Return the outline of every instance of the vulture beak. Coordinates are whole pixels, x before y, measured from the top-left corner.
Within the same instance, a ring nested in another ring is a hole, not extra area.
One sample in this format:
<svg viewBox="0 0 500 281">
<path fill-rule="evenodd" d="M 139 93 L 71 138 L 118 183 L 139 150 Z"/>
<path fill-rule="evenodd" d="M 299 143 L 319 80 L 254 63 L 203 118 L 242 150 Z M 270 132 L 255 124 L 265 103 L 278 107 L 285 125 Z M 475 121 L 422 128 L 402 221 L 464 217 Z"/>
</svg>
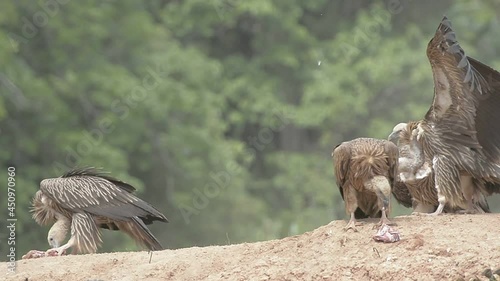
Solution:
<svg viewBox="0 0 500 281">
<path fill-rule="evenodd" d="M 393 132 L 389 135 L 388 140 L 392 142 L 397 145 L 399 140 L 399 135 L 400 131 L 395 131 Z"/>
</svg>

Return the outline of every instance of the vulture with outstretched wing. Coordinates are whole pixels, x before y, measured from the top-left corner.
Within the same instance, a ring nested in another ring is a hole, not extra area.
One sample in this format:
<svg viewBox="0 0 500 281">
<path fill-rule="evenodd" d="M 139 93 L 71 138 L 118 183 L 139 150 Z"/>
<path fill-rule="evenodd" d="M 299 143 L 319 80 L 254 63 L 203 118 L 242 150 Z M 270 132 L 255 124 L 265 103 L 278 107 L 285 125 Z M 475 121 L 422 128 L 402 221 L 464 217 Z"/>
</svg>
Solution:
<svg viewBox="0 0 500 281">
<path fill-rule="evenodd" d="M 102 242 L 100 228 L 112 230 L 120 230 L 128 234 L 137 242 L 150 250 L 163 250 L 159 242 L 148 229 L 146 225 L 156 221 L 168 222 L 167 218 L 155 208 L 132 194 L 136 190 L 131 185 L 111 177 L 93 168 L 85 168 L 71 170 L 61 177 L 41 180 L 40 189 L 34 197 L 32 211 L 33 217 L 38 224 L 45 225 L 55 223 L 49 231 L 47 240 L 52 248 L 46 252 L 48 256 L 53 255 L 54 250 L 58 255 L 63 255 L 68 248 L 73 247 L 73 252 L 80 253 L 95 253 Z M 71 236 L 68 242 L 63 245 L 68 230 L 71 230 Z"/>
<path fill-rule="evenodd" d="M 427 55 L 431 65 L 434 81 L 434 100 L 423 120 L 396 127 L 390 137 L 396 142 L 404 129 L 409 137 L 407 141 L 409 157 L 407 165 L 403 164 L 403 177 L 410 175 L 409 180 L 421 180 L 425 177 L 429 183 L 422 184 L 420 188 L 424 189 L 428 197 L 433 197 L 431 186 L 435 186 L 438 206 L 433 214 L 438 214 L 447 208 L 455 209 L 465 207 L 467 212 L 477 212 L 483 195 L 500 191 L 500 73 L 476 60 L 467 56 L 457 41 L 449 20 L 445 16 L 427 47 Z M 403 145 L 399 145 L 400 151 Z"/>
<path fill-rule="evenodd" d="M 397 201 L 407 207 L 412 207 L 415 213 L 430 213 L 435 212 L 439 204 L 437 192 L 434 182 L 434 175 L 431 160 L 425 156 L 421 147 L 416 139 L 416 135 L 418 122 L 410 122 L 408 123 L 401 123 L 396 126 L 393 131 L 394 133 L 389 136 L 389 140 L 397 144 L 399 149 L 398 174 L 399 177 L 394 185 L 393 192 Z M 475 189 L 473 198 L 476 198 L 474 204 L 474 210 L 479 213 L 489 212 L 489 208 L 484 194 L 482 189 Z M 449 213 L 459 212 L 467 209 L 468 206 L 465 197 L 462 195 L 457 201 L 457 205 L 453 208 L 448 205 L 445 206 L 443 211 Z M 410 198 L 399 196 L 395 194 L 406 194 L 410 193 Z M 473 179 L 474 183 L 477 180 Z"/>
<path fill-rule="evenodd" d="M 344 142 L 337 146 L 332 153 L 334 166 L 334 171 L 338 188 L 345 203 L 346 211 L 350 216 L 349 222 L 345 229 L 352 229 L 356 231 L 356 219 L 371 217 L 381 217 L 381 224 L 386 224 L 390 223 L 387 217 L 390 202 L 391 190 L 396 175 L 398 159 L 398 147 L 390 141 L 368 138 L 358 138 L 347 142 Z"/>
</svg>

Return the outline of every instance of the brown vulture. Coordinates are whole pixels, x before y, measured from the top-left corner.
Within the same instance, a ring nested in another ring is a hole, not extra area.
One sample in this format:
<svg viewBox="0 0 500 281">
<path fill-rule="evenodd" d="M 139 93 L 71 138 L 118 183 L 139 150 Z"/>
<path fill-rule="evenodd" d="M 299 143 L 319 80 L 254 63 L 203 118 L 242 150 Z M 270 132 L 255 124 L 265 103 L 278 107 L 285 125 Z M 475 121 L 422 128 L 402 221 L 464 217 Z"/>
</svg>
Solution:
<svg viewBox="0 0 500 281">
<path fill-rule="evenodd" d="M 434 175 L 431 162 L 429 158 L 425 156 L 419 144 L 416 140 L 416 135 L 418 122 L 409 122 L 408 124 L 403 123 L 398 124 L 394 129 L 389 139 L 397 143 L 399 150 L 398 173 L 399 177 L 394 186 L 393 193 L 397 201 L 408 207 L 413 207 L 414 213 L 431 213 L 435 211 L 439 205 L 437 192 L 434 182 Z M 474 197 L 478 199 L 474 203 L 474 211 L 481 213 L 490 211 L 487 203 L 486 198 L 481 189 L 474 190 Z M 459 212 L 468 208 L 464 195 L 457 202 L 458 206 L 452 208 L 448 205 L 444 207 L 444 211 L 448 213 Z M 408 194 L 412 195 L 409 197 L 398 196 L 398 194 Z"/>
<path fill-rule="evenodd" d="M 352 229 L 356 232 L 356 219 L 360 219 L 370 217 L 381 217 L 380 224 L 389 224 L 387 217 L 390 207 L 390 203 L 391 189 L 394 182 L 397 170 L 398 158 L 398 149 L 396 145 L 389 141 L 370 138 L 358 138 L 347 142 L 344 142 L 337 146 L 332 153 L 336 183 L 345 202 L 346 211 L 350 216 L 350 220 L 345 229 Z"/>
<path fill-rule="evenodd" d="M 41 225 L 54 223 L 48 233 L 48 242 L 53 249 L 47 250 L 47 255 L 63 255 L 68 248 L 73 247 L 73 252 L 80 253 L 95 253 L 102 242 L 100 228 L 112 230 L 120 230 L 131 236 L 135 241 L 151 250 L 163 250 L 159 242 L 148 229 L 146 225 L 156 221 L 168 222 L 167 218 L 155 208 L 132 194 L 136 190 L 131 185 L 111 177 L 93 168 L 84 168 L 71 170 L 59 178 L 43 179 L 40 184 L 40 190 L 34 195 L 32 212 L 34 220 Z M 71 232 L 71 236 L 68 242 L 63 244 L 69 229 Z"/>
<path fill-rule="evenodd" d="M 457 41 L 455 34 L 448 19 L 444 16 L 427 48 L 427 55 L 431 65 L 434 81 L 434 98 L 431 106 L 423 120 L 400 124 L 395 127 L 389 139 L 398 144 L 401 153 L 399 174 L 402 180 L 412 184 L 407 185 L 418 207 L 424 210 L 438 206 L 433 214 L 442 213 L 445 209 L 454 210 L 463 208 L 468 212 L 489 211 L 484 196 L 500 190 L 500 73 L 476 60 L 467 56 Z M 404 184 L 395 187 L 405 188 Z"/>
</svg>

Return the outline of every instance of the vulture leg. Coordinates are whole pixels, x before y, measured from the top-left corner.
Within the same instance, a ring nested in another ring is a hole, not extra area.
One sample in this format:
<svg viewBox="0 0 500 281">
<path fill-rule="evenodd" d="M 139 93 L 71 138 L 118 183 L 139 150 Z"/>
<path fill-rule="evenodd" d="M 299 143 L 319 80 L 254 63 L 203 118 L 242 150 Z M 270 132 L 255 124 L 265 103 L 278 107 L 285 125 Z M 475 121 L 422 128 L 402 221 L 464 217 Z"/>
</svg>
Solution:
<svg viewBox="0 0 500 281">
<path fill-rule="evenodd" d="M 387 218 L 386 211 L 387 210 L 385 206 L 383 209 L 382 207 L 382 211 L 381 214 L 382 212 L 380 223 L 379 221 L 379 226 L 384 225 L 393 225 L 393 223 Z"/>
<path fill-rule="evenodd" d="M 441 169 L 438 169 L 438 157 L 433 158 L 433 166 L 435 170 L 435 187 L 437 191 L 439 205 L 434 213 L 431 213 L 431 215 L 438 215 L 442 213 L 445 205 L 446 205 L 446 198 L 443 193 L 444 185 L 447 183 L 443 183 L 442 177 L 439 177 L 439 173 Z"/>
<path fill-rule="evenodd" d="M 459 212 L 462 213 L 472 214 L 477 213 L 477 212 L 474 207 L 473 201 L 474 189 L 475 187 L 472 181 L 472 177 L 470 176 L 461 176 L 460 180 L 462 191 L 467 203 L 467 209 Z"/>
<path fill-rule="evenodd" d="M 345 232 L 346 231 L 350 229 L 351 229 L 355 232 L 357 232 L 356 226 L 359 226 L 360 224 L 360 223 L 356 221 L 354 213 L 355 212 L 351 213 L 349 222 L 348 223 L 344 228 Z"/>
<path fill-rule="evenodd" d="M 435 187 L 437 191 L 438 200 L 439 204 L 435 212 L 429 215 L 438 215 L 442 213 L 446 204 L 453 202 L 448 202 L 449 199 L 458 197 L 456 196 L 460 191 L 460 176 L 459 172 L 457 168 L 453 166 L 453 162 L 449 160 L 446 156 L 441 155 L 433 157 L 433 166 L 435 173 Z"/>
<path fill-rule="evenodd" d="M 375 192 L 378 198 L 378 206 L 381 211 L 381 219 L 379 223 L 380 228 L 373 238 L 377 241 L 388 243 L 396 242 L 400 240 L 399 232 L 396 230 L 391 228 L 392 223 L 388 220 L 387 215 L 388 210 L 389 212 L 390 202 L 391 187 L 387 178 L 383 176 L 376 176 L 370 180 L 367 186 L 371 186 Z"/>
<path fill-rule="evenodd" d="M 385 224 L 392 224 L 387 217 L 387 212 L 389 211 L 390 203 L 391 188 L 390 184 L 388 180 L 385 176 L 375 176 L 370 180 L 365 183 L 366 188 L 374 191 L 378 198 L 378 203 L 377 201 L 378 206 L 381 211 L 381 219 L 378 226 Z"/>
<path fill-rule="evenodd" d="M 360 225 L 360 223 L 356 221 L 355 214 L 355 212 L 358 207 L 357 195 L 357 191 L 351 186 L 346 186 L 346 188 L 344 188 L 344 198 L 345 202 L 346 210 L 350 215 L 350 219 L 348 223 L 344 228 L 346 231 L 350 229 L 351 229 L 356 232 L 357 232 L 356 226 Z"/>
</svg>

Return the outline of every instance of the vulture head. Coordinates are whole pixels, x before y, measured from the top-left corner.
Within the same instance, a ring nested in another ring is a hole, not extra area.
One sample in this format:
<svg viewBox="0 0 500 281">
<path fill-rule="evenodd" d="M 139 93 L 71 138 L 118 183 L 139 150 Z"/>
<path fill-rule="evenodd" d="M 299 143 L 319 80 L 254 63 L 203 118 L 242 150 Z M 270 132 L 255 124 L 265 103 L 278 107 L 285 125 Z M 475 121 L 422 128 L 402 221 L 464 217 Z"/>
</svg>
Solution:
<svg viewBox="0 0 500 281">
<path fill-rule="evenodd" d="M 400 133 L 405 129 L 406 129 L 407 123 L 398 123 L 393 129 L 392 133 L 389 135 L 388 140 L 392 142 L 397 145 L 400 137 Z"/>
<path fill-rule="evenodd" d="M 70 227 L 70 223 L 69 220 L 64 217 L 59 216 L 56 223 L 52 226 L 48 233 L 47 240 L 49 244 L 52 248 L 57 248 L 63 245 Z"/>
<path fill-rule="evenodd" d="M 399 150 L 398 169 L 398 174 L 401 181 L 405 182 L 423 178 L 429 176 L 431 172 L 431 164 L 428 160 L 426 161 L 423 149 L 421 145 L 418 141 L 418 137 L 419 129 L 418 122 L 410 122 L 406 123 L 400 123 L 395 126 L 392 133 L 389 135 L 388 140 L 396 144 Z"/>
</svg>

